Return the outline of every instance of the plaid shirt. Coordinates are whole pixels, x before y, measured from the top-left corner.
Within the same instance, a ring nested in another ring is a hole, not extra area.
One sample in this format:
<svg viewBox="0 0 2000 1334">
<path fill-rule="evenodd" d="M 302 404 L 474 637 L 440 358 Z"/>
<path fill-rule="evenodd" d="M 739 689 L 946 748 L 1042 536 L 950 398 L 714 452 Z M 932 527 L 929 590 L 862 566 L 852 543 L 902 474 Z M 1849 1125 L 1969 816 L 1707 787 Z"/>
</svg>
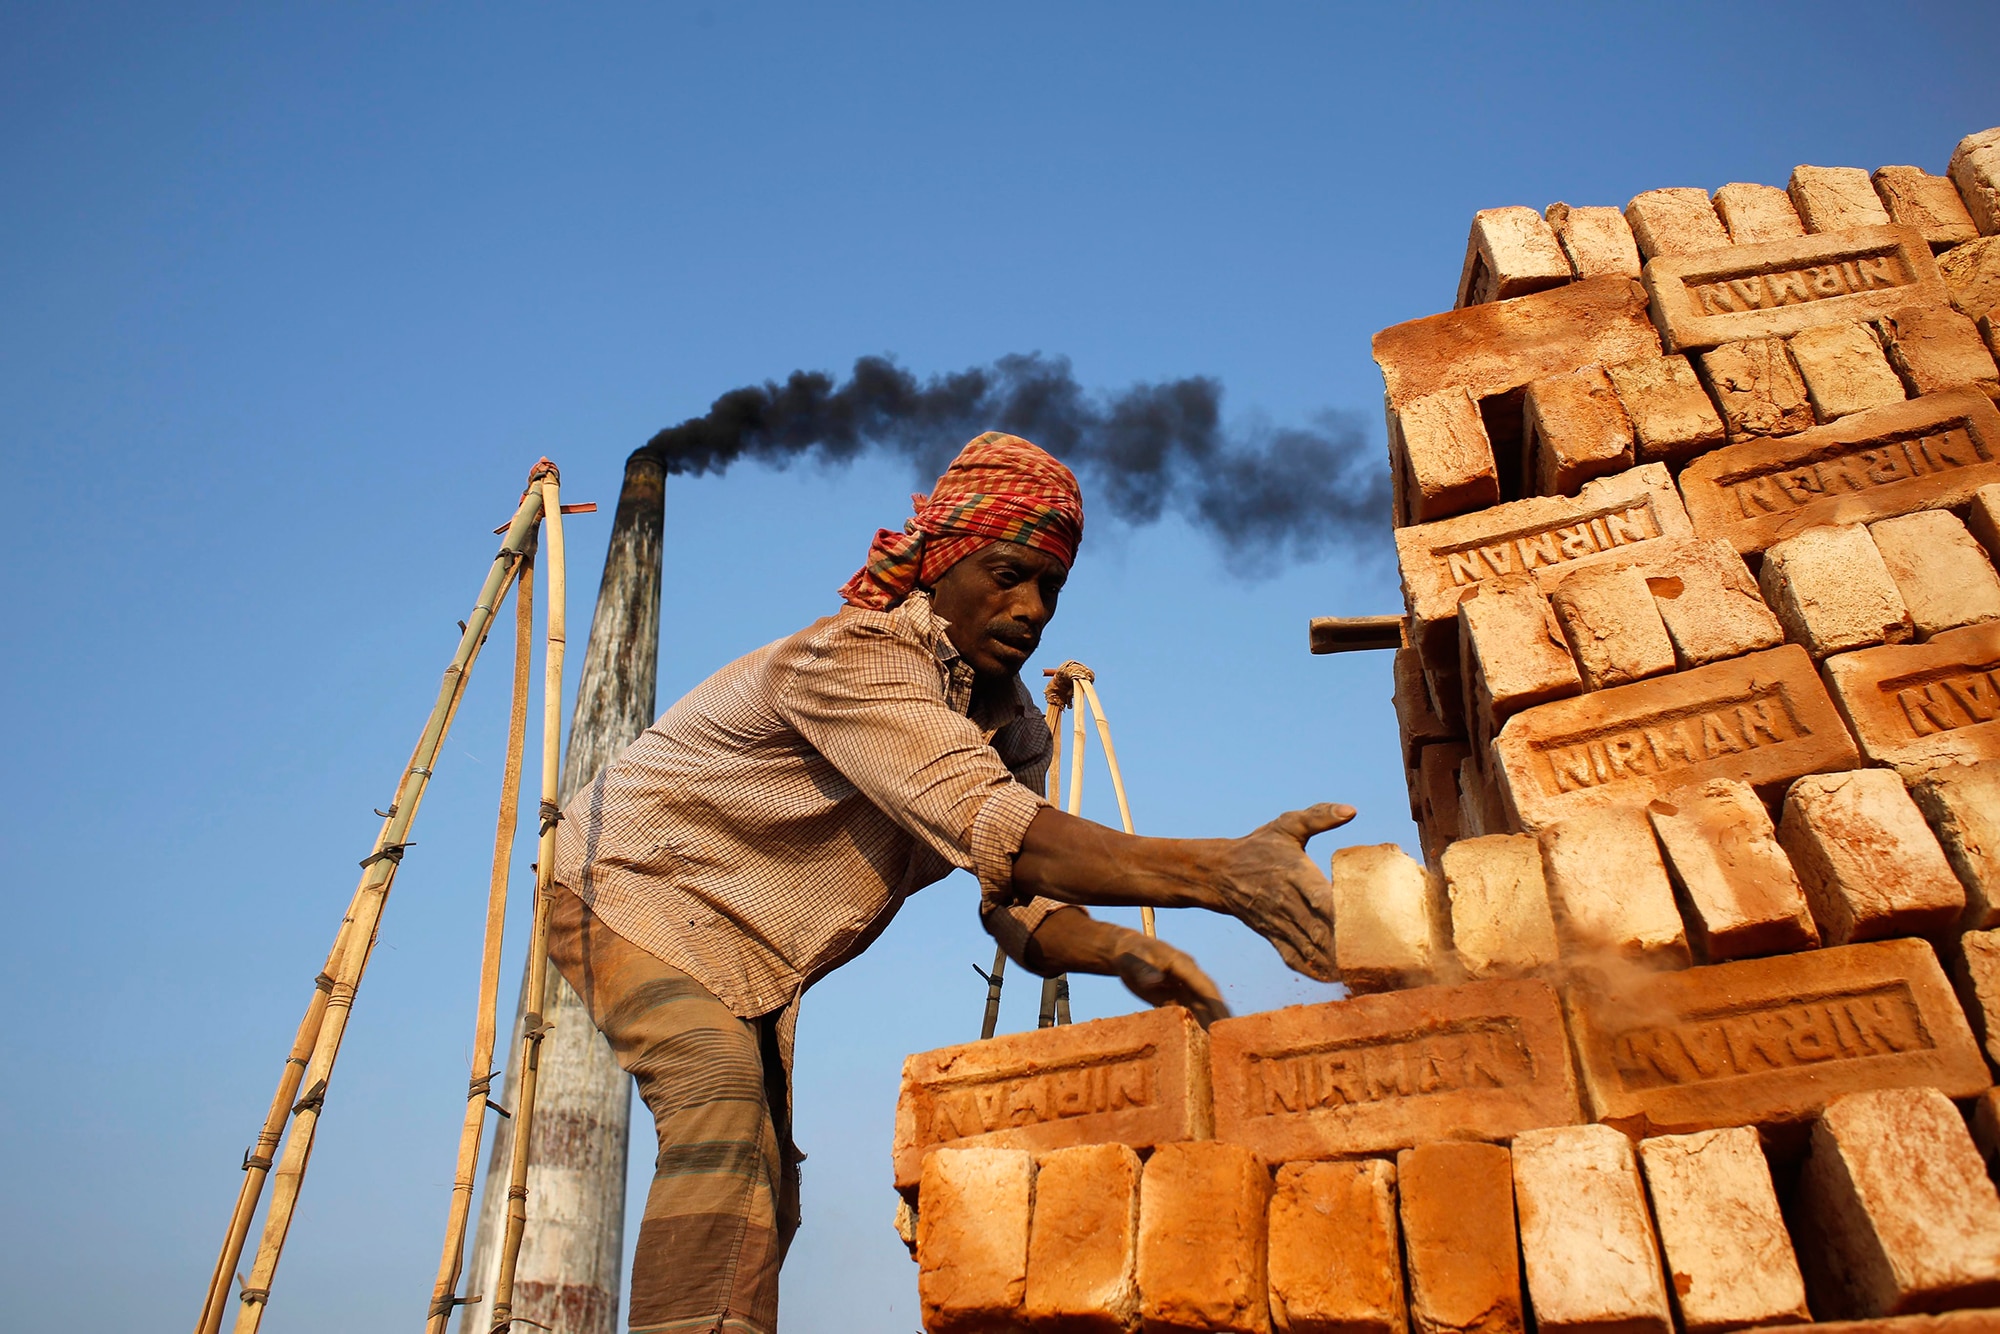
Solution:
<svg viewBox="0 0 2000 1334">
<path fill-rule="evenodd" d="M 1013 701 L 971 717 L 974 672 L 952 646 L 927 594 L 915 593 L 890 612 L 846 608 L 726 666 L 676 704 L 568 804 L 558 831 L 556 877 L 619 935 L 696 978 L 741 1017 L 754 1017 L 789 1005 L 814 981 L 858 954 L 884 930 L 906 897 L 959 867 L 977 874 L 986 928 L 1014 954 L 1042 919 L 1062 905 L 1046 899 L 1014 902 L 1012 860 L 1038 810 L 1053 742 L 1033 698 L 1017 678 Z"/>
</svg>

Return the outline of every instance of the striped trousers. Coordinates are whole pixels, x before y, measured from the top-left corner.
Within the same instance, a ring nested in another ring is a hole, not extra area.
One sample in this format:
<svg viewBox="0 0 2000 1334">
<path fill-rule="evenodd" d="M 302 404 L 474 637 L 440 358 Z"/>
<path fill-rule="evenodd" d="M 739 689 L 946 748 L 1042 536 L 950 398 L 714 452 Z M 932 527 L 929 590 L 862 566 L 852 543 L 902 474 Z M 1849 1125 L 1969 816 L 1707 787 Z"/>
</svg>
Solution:
<svg viewBox="0 0 2000 1334">
<path fill-rule="evenodd" d="M 580 997 L 655 1118 L 659 1151 L 637 1243 L 630 1288 L 629 1327 L 636 1334 L 771 1334 L 776 1329 L 779 1267 L 798 1222 L 799 1156 L 790 1141 L 788 1052 L 781 1050 L 778 1013 L 744 1021 L 694 979 L 613 933 L 572 891 L 556 888 L 548 942 L 551 960 Z"/>
</svg>

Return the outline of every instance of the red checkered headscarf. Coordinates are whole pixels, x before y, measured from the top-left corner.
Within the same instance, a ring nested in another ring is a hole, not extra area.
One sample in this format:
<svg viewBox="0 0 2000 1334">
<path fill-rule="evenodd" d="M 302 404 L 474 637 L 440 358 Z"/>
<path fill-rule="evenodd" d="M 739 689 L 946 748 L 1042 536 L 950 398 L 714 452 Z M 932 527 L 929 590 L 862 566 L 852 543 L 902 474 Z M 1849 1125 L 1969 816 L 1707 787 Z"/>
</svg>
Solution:
<svg viewBox="0 0 2000 1334">
<path fill-rule="evenodd" d="M 878 529 L 866 564 L 840 590 L 849 606 L 878 610 L 892 609 L 918 587 L 929 587 L 960 559 L 996 541 L 1014 542 L 1054 555 L 1067 567 L 1073 563 L 1083 525 L 1080 489 L 1072 472 L 1048 453 L 1021 437 L 990 431 L 968 443 L 928 495 L 912 495 L 914 514 L 900 531 Z"/>
</svg>

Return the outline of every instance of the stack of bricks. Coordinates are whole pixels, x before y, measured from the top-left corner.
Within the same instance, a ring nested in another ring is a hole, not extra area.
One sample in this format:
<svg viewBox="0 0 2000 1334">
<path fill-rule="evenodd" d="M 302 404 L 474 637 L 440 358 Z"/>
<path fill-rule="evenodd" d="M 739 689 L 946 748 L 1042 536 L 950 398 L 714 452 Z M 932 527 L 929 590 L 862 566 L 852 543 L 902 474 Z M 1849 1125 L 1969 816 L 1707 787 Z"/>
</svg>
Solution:
<svg viewBox="0 0 2000 1334">
<path fill-rule="evenodd" d="M 1379 333 L 1406 623 L 1394 695 L 1422 861 L 1391 845 L 1342 849 L 1331 864 L 1336 955 L 1350 999 L 1223 1020 L 1207 1033 L 1173 1008 L 912 1056 L 899 1101 L 895 1167 L 928 1330 L 1671 1334 L 1854 1319 L 1885 1331 L 2000 1330 L 2000 917 L 2000 128 L 1964 139 L 1942 177 L 1912 167 L 1796 169 L 1788 185 L 1649 190 L 1624 208 L 1495 208 L 1475 215 L 1454 309 Z"/>
</svg>

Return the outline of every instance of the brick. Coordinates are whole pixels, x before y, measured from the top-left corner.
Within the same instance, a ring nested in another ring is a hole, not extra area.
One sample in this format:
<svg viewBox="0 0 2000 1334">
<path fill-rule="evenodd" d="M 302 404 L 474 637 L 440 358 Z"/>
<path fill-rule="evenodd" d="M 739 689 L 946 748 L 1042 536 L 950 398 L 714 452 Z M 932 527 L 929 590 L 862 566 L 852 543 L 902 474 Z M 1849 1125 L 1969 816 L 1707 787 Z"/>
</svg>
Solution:
<svg viewBox="0 0 2000 1334">
<path fill-rule="evenodd" d="M 1538 379 L 1528 386 L 1524 402 L 1523 441 L 1523 474 L 1535 493 L 1573 495 L 1583 483 L 1593 478 L 1621 472 L 1633 466 L 1635 444 L 1632 423 L 1603 367 L 1592 366 L 1569 374 Z"/>
<path fill-rule="evenodd" d="M 2000 624 L 1990 622 L 1934 635 L 1927 643 L 1867 649 L 1830 658 L 1823 669 L 1841 712 L 1870 762 L 1891 765 L 1908 774 L 1935 765 L 2000 760 Z"/>
<path fill-rule="evenodd" d="M 1475 585 L 1458 605 L 1460 648 L 1466 691 L 1465 714 L 1476 757 L 1504 720 L 1524 708 L 1580 692 L 1580 678 L 1542 588 L 1531 575 L 1513 575 Z"/>
<path fill-rule="evenodd" d="M 1460 839 L 1466 839 L 1519 832 L 1513 825 L 1491 775 L 1478 761 L 1476 751 L 1461 762 L 1458 779 L 1460 798 Z"/>
<path fill-rule="evenodd" d="M 1796 334 L 1787 345 L 1804 382 L 1818 421 L 1825 422 L 1869 408 L 1900 402 L 1904 399 L 1903 383 L 1891 366 L 1871 327 L 1863 324 L 1825 325 Z"/>
<path fill-rule="evenodd" d="M 2000 1065 L 2000 930 L 1971 930 L 1962 934 L 1954 951 L 1950 972 L 1971 1029 L 1990 1062 Z"/>
<path fill-rule="evenodd" d="M 1647 814 L 1663 847 L 1698 962 L 1711 963 L 1816 948 L 1820 939 L 1802 888 L 1785 850 L 1779 845 L 1769 812 L 1747 783 L 1718 780 L 1697 787 L 1683 788 L 1650 804 Z"/>
<path fill-rule="evenodd" d="M 1693 188 L 1665 188 L 1642 192 L 1629 202 L 1624 212 L 1642 257 L 1649 261 L 1659 257 L 1698 254 L 1729 246 L 1730 240 L 1705 191 Z"/>
<path fill-rule="evenodd" d="M 1022 1329 L 1020 1314 L 1026 1286 L 1033 1177 L 1033 1156 L 1019 1149 L 974 1148 L 934 1152 L 924 1162 L 921 1181 L 921 1205 L 916 1226 L 919 1294 L 925 1330 L 933 1334 L 985 1334 Z"/>
<path fill-rule="evenodd" d="M 1644 358 L 1607 367 L 1607 373 L 1632 424 L 1637 461 L 1679 464 L 1725 441 L 1725 425 L 1686 357 L 1676 356 Z"/>
<path fill-rule="evenodd" d="M 1969 1123 L 1975 1144 L 1987 1164 L 1990 1177 L 2000 1164 L 2000 1088 L 1990 1088 L 1974 1098 Z M 1994 1313 L 1996 1326 L 2000 1326 L 2000 1313 Z"/>
<path fill-rule="evenodd" d="M 1738 182 L 1724 185 L 1715 192 L 1713 205 L 1733 244 L 1755 244 L 1804 237 L 1806 230 L 1786 191 L 1773 186 Z"/>
<path fill-rule="evenodd" d="M 1780 1141 L 1804 1126 L 1836 1096 L 1869 1089 L 1932 1086 L 1952 1097 L 1971 1097 L 1989 1084 L 1990 1076 L 1934 953 L 1922 940 L 1897 939 L 1661 973 L 1635 980 L 1615 993 L 1571 985 L 1563 997 L 1592 1117 L 1639 1137 L 1755 1124 Z"/>
<path fill-rule="evenodd" d="M 1675 650 L 1678 668 L 1686 669 L 1777 646 L 1783 642 L 1783 628 L 1764 601 L 1757 583 L 1739 554 L 1724 540 L 1682 542 L 1673 554 L 1673 565 L 1649 561 L 1648 584 Z"/>
<path fill-rule="evenodd" d="M 1572 276 L 1571 266 L 1548 223 L 1532 207 L 1514 206 L 1481 210 L 1474 215 L 1455 305 L 1459 308 L 1518 297 L 1568 283 Z"/>
<path fill-rule="evenodd" d="M 1435 1142 L 1404 1150 L 1397 1155 L 1399 1210 L 1408 1275 L 1410 1325 L 1415 1334 L 1521 1334 L 1524 1324 L 1510 1153 L 1504 1145 L 1466 1142 Z"/>
<path fill-rule="evenodd" d="M 1404 476 L 1404 508 L 1411 522 L 1427 522 L 1498 502 L 1499 488 L 1493 449 L 1476 400 L 1463 389 L 1447 389 L 1412 401 L 1391 412 L 1392 458 Z"/>
<path fill-rule="evenodd" d="M 1955 185 L 1968 212 L 1982 235 L 1990 235 L 2000 232 L 2000 126 L 1967 136 L 1957 145 L 1948 167 L 1948 175 Z"/>
<path fill-rule="evenodd" d="M 1079 1334 L 1122 1334 L 1131 1329 L 1138 1307 L 1136 1268 L 1141 1162 L 1133 1149 L 1116 1143 L 1063 1148 L 1042 1156 L 1036 1166 L 1032 1223 L 1029 1235 L 1023 1312 L 1034 1328 L 1056 1327 Z"/>
<path fill-rule="evenodd" d="M 1806 387 L 1782 340 L 1773 337 L 1725 344 L 1697 354 L 1701 375 L 1718 406 L 1730 441 L 1791 434 L 1805 430 L 1815 422 Z"/>
<path fill-rule="evenodd" d="M 1759 578 L 1764 598 L 1785 628 L 1787 638 L 1819 658 L 1875 644 L 1907 642 L 1915 632 L 1905 603 L 1866 527 L 1853 525 L 1811 527 L 1768 547 Z"/>
<path fill-rule="evenodd" d="M 1515 1195 L 1528 1297 L 1539 1330 L 1552 1334 L 1672 1334 L 1673 1320 L 1659 1262 L 1658 1246 L 1630 1140 L 1607 1126 L 1588 1125 L 1526 1131 L 1515 1138 L 1512 1149 Z"/>
<path fill-rule="evenodd" d="M 1629 226 L 1620 210 L 1613 207 L 1574 207 L 1558 202 L 1549 206 L 1545 214 L 1576 277 L 1623 276 L 1637 279 L 1641 271 L 1641 260 Z"/>
<path fill-rule="evenodd" d="M 1396 1213 L 1395 1164 L 1380 1159 L 1353 1162 L 1285 1164 L 1278 1169 L 1268 1215 L 1270 1304 L 1273 1326 L 1284 1334 L 1404 1334 L 1407 1325 Z"/>
<path fill-rule="evenodd" d="M 2000 414 L 1983 395 L 1964 389 L 1937 393 L 1862 413 L 1787 438 L 1731 444 L 1694 460 L 1679 476 L 1679 486 L 1695 530 L 1700 536 L 1728 538 L 1741 553 L 1761 551 L 1779 539 L 1812 525 L 1864 523 L 1930 508 L 1953 508 L 1966 503 L 1983 486 L 2000 481 Z"/>
<path fill-rule="evenodd" d="M 1503 728 L 1492 747 L 1500 787 L 1521 827 L 1532 832 L 1556 821 L 1597 809 L 1640 807 L 1674 789 L 1725 777 L 1775 791 L 1803 773 L 1852 768 L 1858 760 L 1856 749 L 1803 649 L 1788 646 L 1545 705 L 1516 714 Z"/>
<path fill-rule="evenodd" d="M 1802 165 L 1794 169 L 1789 184 L 1789 193 L 1799 217 L 1809 233 L 1843 232 L 1859 228 L 1890 225 L 1890 219 L 1865 169 L 1849 167 L 1819 167 Z"/>
<path fill-rule="evenodd" d="M 1799 779 L 1787 795 L 1777 834 L 1799 876 L 1824 944 L 1838 945 L 1896 935 L 1939 934 L 1957 923 L 1965 909 L 1964 892 L 1898 775 L 1884 768 L 1810 776 Z"/>
<path fill-rule="evenodd" d="M 1986 550 L 1989 557 L 2000 566 L 2000 482 L 1979 488 L 1967 503 L 1966 518 L 1968 529 Z"/>
<path fill-rule="evenodd" d="M 1271 1188 L 1269 1172 L 1248 1149 L 1224 1143 L 1186 1143 L 1162 1146 L 1146 1161 L 1141 1188 L 1138 1258 L 1141 1328 L 1146 1332 L 1188 1331 L 1266 1334 L 1270 1327 L 1267 1290 L 1266 1216 Z"/>
<path fill-rule="evenodd" d="M 1331 868 L 1336 963 L 1344 983 L 1356 994 L 1431 984 L 1435 980 L 1444 944 L 1433 935 L 1432 887 L 1424 868 L 1394 843 L 1346 847 L 1333 854 Z"/>
<path fill-rule="evenodd" d="M 1175 1141 L 1207 1138 L 1210 1132 L 1207 1037 L 1186 1010 L 1178 1007 L 1161 1007 L 1129 1015 L 1016 1034 L 911 1055 L 904 1064 L 897 1108 L 893 1156 L 897 1189 L 906 1191 L 917 1184 L 925 1154 L 939 1147 L 987 1147 L 1045 1151 L 1087 1143 L 1118 1142 L 1144 1149 Z"/>
<path fill-rule="evenodd" d="M 1565 958 L 1573 963 L 1606 957 L 1641 960 L 1653 966 L 1684 968 L 1691 962 L 1689 948 L 1671 884 L 1646 812 L 1607 810 L 1552 824 L 1539 835 L 1549 897 Z"/>
<path fill-rule="evenodd" d="M 1639 1144 L 1640 1162 L 1683 1330 L 1688 1334 L 1716 1334 L 1744 1327 L 1810 1320 L 1803 1283 L 1757 1131 L 1747 1126 L 1646 1139 Z"/>
<path fill-rule="evenodd" d="M 1863 322 L 1911 304 L 1938 304 L 1948 299 L 1928 244 L 1914 227 L 1873 227 L 1662 258 L 1647 265 L 1643 279 L 1669 352 L 1679 352 L 1757 338 L 1788 336 L 1821 324 Z"/>
<path fill-rule="evenodd" d="M 1444 743 L 1425 747 L 1421 753 L 1418 771 L 1417 818 L 1423 838 L 1426 861 L 1434 861 L 1448 843 L 1461 836 L 1458 782 L 1458 770 L 1469 753 L 1464 743 Z"/>
<path fill-rule="evenodd" d="M 1977 320 L 1993 312 L 2000 303 L 2000 238 L 1984 237 L 1953 248 L 1937 258 L 1937 265 L 1951 305 L 1972 319 Z"/>
<path fill-rule="evenodd" d="M 1910 614 L 1918 638 L 1927 639 L 1941 631 L 2000 617 L 2000 577 L 1964 524 L 1948 510 L 1929 510 L 1869 524 L 1870 534 Z"/>
<path fill-rule="evenodd" d="M 1441 861 L 1452 926 L 1452 941 L 1460 965 L 1472 981 L 1523 976 L 1554 966 L 1560 955 L 1537 839 L 1527 834 L 1497 834 L 1460 840 L 1445 849 Z"/>
<path fill-rule="evenodd" d="M 1652 464 L 1585 484 L 1576 497 L 1536 497 L 1494 506 L 1481 512 L 1397 530 L 1396 540 L 1406 604 L 1419 623 L 1415 634 L 1425 635 L 1425 623 L 1450 624 L 1467 590 L 1502 576 L 1531 572 L 1551 582 L 1578 567 L 1649 542 L 1693 535 L 1665 466 Z"/>
<path fill-rule="evenodd" d="M 1507 980 L 1415 989 L 1276 1010 L 1219 1021 L 1213 1029 L 1218 1137 L 1276 1162 L 1379 1155 L 1442 1138 L 1507 1139 L 1522 1129 L 1581 1120 L 1561 1015 L 1552 988 L 1540 980 Z"/>
<path fill-rule="evenodd" d="M 1809 1153 L 1801 1170 L 1794 1216 L 1814 1310 L 1826 1315 L 1868 1317 L 2000 1303 L 2000 1199 L 1958 1111 L 1937 1088 L 1907 1088 L 1855 1093 L 1832 1101 L 1813 1128 Z"/>
<path fill-rule="evenodd" d="M 1576 663 L 1585 690 L 1597 690 L 1671 672 L 1676 666 L 1676 652 L 1643 570 L 1609 565 L 1579 570 L 1557 585 L 1549 601 Z"/>
<path fill-rule="evenodd" d="M 1965 891 L 1967 908 L 1960 925 L 1969 931 L 2000 927 L 2000 765 L 1989 763 L 1935 765 L 1910 783 L 1909 792 L 1932 830 Z"/>
<path fill-rule="evenodd" d="M 1935 251 L 1978 237 L 1978 231 L 1949 177 L 1934 175 L 1913 166 L 1883 166 L 1872 174 L 1872 183 L 1892 223 L 1917 228 Z"/>
<path fill-rule="evenodd" d="M 2000 396 L 2000 373 L 1974 322 L 1955 309 L 1939 306 L 1907 308 L 1878 320 L 1889 359 L 1909 394 L 1914 396 L 1967 386 L 1988 397 Z"/>
<path fill-rule="evenodd" d="M 1544 376 L 1660 353 L 1659 337 L 1648 316 L 1646 291 L 1630 278 L 1609 276 L 1588 279 L 1525 297 L 1433 315 L 1393 326 L 1374 335 L 1371 346 L 1393 404 L 1398 406 L 1440 389 L 1460 387 L 1480 398 L 1506 393 Z"/>
<path fill-rule="evenodd" d="M 1406 765 L 1415 765 L 1423 748 L 1437 742 L 1459 739 L 1462 733 L 1447 724 L 1431 705 L 1424 681 L 1420 654 L 1414 649 L 1397 649 L 1394 654 L 1393 669 L 1394 691 L 1392 699 L 1398 718 L 1399 736 Z"/>
</svg>

